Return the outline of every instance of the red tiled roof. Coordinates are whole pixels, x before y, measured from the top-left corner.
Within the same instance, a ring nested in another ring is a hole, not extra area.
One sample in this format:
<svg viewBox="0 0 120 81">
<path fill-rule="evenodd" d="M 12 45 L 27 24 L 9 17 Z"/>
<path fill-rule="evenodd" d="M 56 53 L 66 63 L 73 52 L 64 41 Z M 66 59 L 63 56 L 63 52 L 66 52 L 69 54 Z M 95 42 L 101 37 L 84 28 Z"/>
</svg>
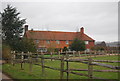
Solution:
<svg viewBox="0 0 120 81">
<path fill-rule="evenodd" d="M 76 38 L 77 35 L 80 39 L 85 40 L 94 40 L 92 38 L 83 33 L 79 32 L 66 32 L 52 31 L 35 31 L 29 30 L 28 32 L 27 30 L 25 36 L 28 38 L 33 39 L 46 40 L 74 40 L 74 38 Z"/>
</svg>

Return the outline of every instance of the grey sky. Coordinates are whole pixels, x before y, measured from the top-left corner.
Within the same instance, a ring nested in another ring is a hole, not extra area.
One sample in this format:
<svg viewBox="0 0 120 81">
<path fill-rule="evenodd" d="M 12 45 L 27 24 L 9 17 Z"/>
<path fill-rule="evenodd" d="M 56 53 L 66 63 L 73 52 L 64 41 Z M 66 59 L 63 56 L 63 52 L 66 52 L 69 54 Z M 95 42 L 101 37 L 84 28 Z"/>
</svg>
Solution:
<svg viewBox="0 0 120 81">
<path fill-rule="evenodd" d="M 7 4 L 10 4 L 18 9 L 18 12 L 19 10 L 21 14 L 20 16 L 27 19 L 27 24 L 29 25 L 29 29 L 33 28 L 35 30 L 41 30 L 60 31 L 72 31 L 74 32 L 82 26 L 85 28 L 85 33 L 97 41 L 105 41 L 109 42 L 112 41 L 117 41 L 118 39 L 118 2 L 6 2 L 2 3 L 2 5 L 3 10 L 5 8 Z"/>
</svg>

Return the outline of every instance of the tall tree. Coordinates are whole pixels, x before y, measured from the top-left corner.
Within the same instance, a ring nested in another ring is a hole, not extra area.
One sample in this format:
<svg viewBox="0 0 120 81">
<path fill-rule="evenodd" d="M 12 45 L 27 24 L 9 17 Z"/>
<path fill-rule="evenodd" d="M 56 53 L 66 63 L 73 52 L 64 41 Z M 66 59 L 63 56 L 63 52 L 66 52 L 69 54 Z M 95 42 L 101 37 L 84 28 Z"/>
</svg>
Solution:
<svg viewBox="0 0 120 81">
<path fill-rule="evenodd" d="M 85 46 L 85 42 L 76 38 L 75 38 L 71 45 L 70 44 L 70 48 L 73 52 L 73 50 L 76 51 L 84 51 L 86 49 Z"/>
<path fill-rule="evenodd" d="M 16 11 L 18 10 L 16 8 L 11 6 L 12 5 L 7 5 L 7 6 L 4 10 L 3 12 L 0 12 L 1 16 L 2 30 L 2 38 L 4 42 L 5 40 L 5 43 L 11 46 L 14 46 L 12 45 L 16 43 L 13 42 L 18 41 L 19 41 L 19 39 L 23 32 L 23 27 L 22 29 L 23 24 L 27 23 L 25 21 L 25 19 L 22 19 L 19 17 L 20 13 Z"/>
</svg>

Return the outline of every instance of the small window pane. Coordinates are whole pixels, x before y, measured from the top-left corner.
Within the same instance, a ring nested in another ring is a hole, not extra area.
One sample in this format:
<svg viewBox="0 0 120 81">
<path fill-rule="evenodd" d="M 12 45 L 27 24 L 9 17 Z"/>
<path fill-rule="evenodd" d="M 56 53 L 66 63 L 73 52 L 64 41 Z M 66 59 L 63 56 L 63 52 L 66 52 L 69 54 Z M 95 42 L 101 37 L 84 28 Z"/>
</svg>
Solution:
<svg viewBox="0 0 120 81">
<path fill-rule="evenodd" d="M 66 41 L 66 44 L 69 44 L 69 41 Z"/>
<path fill-rule="evenodd" d="M 50 41 L 49 40 L 45 41 L 48 43 L 46 44 L 50 44 Z"/>
<path fill-rule="evenodd" d="M 55 41 L 57 42 L 55 43 L 60 44 L 60 41 L 58 40 Z"/>
<path fill-rule="evenodd" d="M 85 40 L 85 44 L 88 44 L 90 42 L 86 41 Z"/>
<path fill-rule="evenodd" d="M 39 43 L 39 40 L 36 40 L 36 43 Z"/>
</svg>

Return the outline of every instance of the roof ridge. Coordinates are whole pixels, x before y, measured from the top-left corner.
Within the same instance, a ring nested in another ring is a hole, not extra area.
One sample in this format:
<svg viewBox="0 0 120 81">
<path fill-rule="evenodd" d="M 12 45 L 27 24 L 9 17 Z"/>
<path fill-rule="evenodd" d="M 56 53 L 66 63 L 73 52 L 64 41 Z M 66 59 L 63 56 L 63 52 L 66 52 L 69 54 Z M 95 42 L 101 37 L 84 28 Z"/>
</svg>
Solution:
<svg viewBox="0 0 120 81">
<path fill-rule="evenodd" d="M 32 32 L 51 32 L 62 33 L 78 33 L 76 32 L 70 32 L 58 31 L 45 31 L 33 30 L 28 30 L 29 33 L 29 31 Z"/>
</svg>

